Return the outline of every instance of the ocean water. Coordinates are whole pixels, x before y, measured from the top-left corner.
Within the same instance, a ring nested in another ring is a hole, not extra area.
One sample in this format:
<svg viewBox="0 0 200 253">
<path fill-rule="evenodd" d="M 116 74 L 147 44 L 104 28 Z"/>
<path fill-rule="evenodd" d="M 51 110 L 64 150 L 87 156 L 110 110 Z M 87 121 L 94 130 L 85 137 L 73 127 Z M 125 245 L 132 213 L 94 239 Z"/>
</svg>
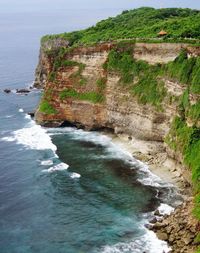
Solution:
<svg viewBox="0 0 200 253">
<path fill-rule="evenodd" d="M 150 172 L 147 166 L 136 160 L 128 153 L 112 143 L 111 138 L 99 132 L 87 132 L 73 128 L 43 128 L 35 124 L 27 113 L 35 109 L 41 96 L 40 91 L 34 90 L 28 95 L 17 95 L 14 91 L 9 94 L 2 93 L 4 88 L 21 88 L 30 85 L 34 78 L 34 69 L 36 65 L 39 49 L 39 39 L 42 34 L 58 32 L 78 28 L 78 22 L 74 17 L 82 15 L 84 21 L 82 27 L 88 25 L 105 16 L 114 14 L 116 10 L 93 13 L 88 15 L 87 11 L 63 13 L 59 9 L 59 18 L 55 19 L 58 13 L 35 13 L 15 12 L 0 15 L 0 56 L 0 197 L 0 253 L 126 253 L 159 253 L 168 252 L 169 248 L 166 243 L 158 240 L 153 232 L 148 231 L 145 227 L 154 210 L 159 207 L 167 211 L 180 199 L 174 187 L 164 182 Z M 67 28 L 64 21 L 70 17 L 72 21 Z"/>
</svg>

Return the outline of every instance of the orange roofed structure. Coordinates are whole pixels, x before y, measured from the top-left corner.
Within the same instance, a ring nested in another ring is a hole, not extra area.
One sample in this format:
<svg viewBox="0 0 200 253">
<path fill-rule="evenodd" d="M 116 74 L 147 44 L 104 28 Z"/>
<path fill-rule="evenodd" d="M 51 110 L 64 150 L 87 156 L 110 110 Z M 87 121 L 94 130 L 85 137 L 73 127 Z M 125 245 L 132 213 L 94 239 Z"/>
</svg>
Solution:
<svg viewBox="0 0 200 253">
<path fill-rule="evenodd" d="M 160 36 L 164 36 L 168 34 L 166 31 L 162 30 L 157 34 Z"/>
</svg>

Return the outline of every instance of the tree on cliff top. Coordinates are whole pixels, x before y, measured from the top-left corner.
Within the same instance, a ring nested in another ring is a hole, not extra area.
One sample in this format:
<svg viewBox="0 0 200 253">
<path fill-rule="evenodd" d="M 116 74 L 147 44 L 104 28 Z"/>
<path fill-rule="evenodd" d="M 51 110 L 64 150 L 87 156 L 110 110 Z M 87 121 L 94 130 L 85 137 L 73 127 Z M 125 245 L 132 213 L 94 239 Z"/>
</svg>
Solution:
<svg viewBox="0 0 200 253">
<path fill-rule="evenodd" d="M 144 7 L 128 11 L 124 11 L 119 15 L 115 17 L 111 17 L 105 20 L 100 21 L 96 25 L 84 30 L 67 33 L 60 34 L 56 35 L 47 35 L 42 38 L 42 42 L 50 39 L 59 38 L 63 38 L 69 40 L 70 45 L 81 44 L 88 44 L 103 41 L 115 40 L 119 39 L 140 38 L 155 38 L 160 31 L 164 29 L 168 33 L 167 37 L 175 39 L 180 38 L 191 38 L 200 39 L 200 11 L 196 10 L 176 8 L 156 9 L 148 7 Z"/>
</svg>

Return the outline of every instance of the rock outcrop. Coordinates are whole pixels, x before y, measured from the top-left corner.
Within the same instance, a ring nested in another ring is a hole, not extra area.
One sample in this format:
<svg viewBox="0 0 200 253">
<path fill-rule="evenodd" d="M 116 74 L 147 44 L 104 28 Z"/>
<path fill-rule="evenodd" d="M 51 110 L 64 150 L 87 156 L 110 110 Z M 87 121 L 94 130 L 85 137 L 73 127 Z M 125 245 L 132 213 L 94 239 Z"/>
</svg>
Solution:
<svg viewBox="0 0 200 253">
<path fill-rule="evenodd" d="M 192 198 L 187 200 L 184 204 L 178 207 L 173 214 L 167 217 L 162 218 L 154 224 L 152 230 L 155 231 L 159 239 L 167 241 L 172 248 L 172 252 L 175 253 L 191 253 L 195 252 L 195 251 L 197 244 L 195 241 L 195 237 L 197 236 L 198 232 L 200 229 L 200 225 L 191 215 L 191 214 L 193 207 L 193 200 Z"/>
<path fill-rule="evenodd" d="M 178 114 L 177 99 L 186 91 L 186 86 L 182 85 L 172 80 L 166 79 L 161 80 L 164 84 L 167 94 L 162 104 L 162 108 L 156 108 L 153 105 L 140 103 L 137 97 L 132 94 L 128 85 L 123 85 L 120 81 L 120 75 L 111 71 L 107 71 L 104 66 L 107 61 L 109 52 L 115 47 L 115 43 L 103 43 L 93 46 L 74 48 L 75 49 L 68 48 L 68 42 L 60 40 L 44 44 L 41 49 L 39 62 L 36 73 L 35 87 L 44 88 L 44 95 L 40 105 L 35 114 L 36 121 L 40 124 L 46 126 L 58 126 L 64 123 L 91 130 L 106 129 L 111 129 L 117 134 L 126 134 L 130 139 L 133 138 L 146 141 L 153 141 L 162 143 L 170 128 L 173 117 Z M 166 240 L 173 246 L 173 252 L 189 252 L 189 246 L 196 247 L 193 244 L 194 234 L 194 226 L 186 225 L 184 219 L 192 211 L 186 204 L 183 209 L 181 208 L 177 209 L 174 215 L 159 223 L 160 228 L 155 227 L 161 239 Z M 186 44 L 160 43 L 152 44 L 144 43 L 136 43 L 133 47 L 133 57 L 137 60 L 142 60 L 147 62 L 152 65 L 167 63 L 174 60 L 179 54 L 182 48 L 187 50 L 189 56 L 200 56 L 200 47 L 192 47 Z M 173 151 L 167 146 L 163 146 L 165 152 L 181 166 L 182 170 L 179 176 L 190 184 L 190 174 L 186 168 L 182 164 L 183 159 L 181 154 Z M 66 62 L 61 63 L 56 62 L 57 56 L 64 52 Z M 182 217 L 179 223 L 173 227 L 177 221 L 176 216 Z M 191 100 L 199 99 L 199 97 L 194 95 Z M 181 247 L 183 251 L 178 251 Z M 169 226 L 165 223 L 168 222 Z"/>
</svg>

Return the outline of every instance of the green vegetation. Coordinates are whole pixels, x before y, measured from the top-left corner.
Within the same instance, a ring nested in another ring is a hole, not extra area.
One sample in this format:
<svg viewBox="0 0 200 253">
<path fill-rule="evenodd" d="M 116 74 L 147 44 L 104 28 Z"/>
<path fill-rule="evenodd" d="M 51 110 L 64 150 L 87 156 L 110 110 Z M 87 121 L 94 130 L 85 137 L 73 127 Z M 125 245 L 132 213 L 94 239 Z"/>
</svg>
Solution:
<svg viewBox="0 0 200 253">
<path fill-rule="evenodd" d="M 73 89 L 66 89 L 60 92 L 60 99 L 63 100 L 67 99 L 68 98 L 74 98 L 78 100 L 82 100 L 89 101 L 93 103 L 102 103 L 104 100 L 104 96 L 101 94 L 95 92 L 91 92 L 79 93 L 75 90 Z"/>
<path fill-rule="evenodd" d="M 175 59 L 176 60 L 165 65 L 163 73 L 169 77 L 178 81 L 181 83 L 191 86 L 191 91 L 194 93 L 200 93 L 200 57 L 190 57 L 189 59 L 186 50 L 182 50 L 182 51 L 179 56 Z"/>
<path fill-rule="evenodd" d="M 84 30 L 67 33 L 60 34 L 56 35 L 48 35 L 42 38 L 42 44 L 46 41 L 51 39 L 60 38 L 68 40 L 70 46 L 85 44 L 90 44 L 105 41 L 124 39 L 139 38 L 143 40 L 149 39 L 156 38 L 159 32 L 164 29 L 168 34 L 165 38 L 166 41 L 177 41 L 184 40 L 187 38 L 200 39 L 200 10 L 183 9 L 177 8 L 157 9 L 146 7 L 142 8 L 136 9 L 128 11 L 124 11 L 119 15 L 115 17 L 111 17 L 105 20 L 98 22 L 96 25 Z M 191 43 L 197 43 L 199 42 L 194 40 L 185 40 Z"/>
<path fill-rule="evenodd" d="M 192 93 L 197 95 L 200 94 L 200 73 L 199 69 L 200 65 L 200 57 L 193 58 L 195 57 L 188 58 L 187 53 L 183 50 L 179 56 L 175 61 L 168 64 L 163 67 L 164 71 L 161 73 L 186 85 L 186 89 L 180 99 L 179 112 L 180 116 L 175 118 L 172 124 L 171 129 L 165 141 L 172 149 L 179 152 L 183 155 L 184 163 L 191 169 L 192 173 L 192 177 L 195 193 L 195 203 L 194 214 L 200 221 L 200 183 L 199 185 L 200 177 L 200 129 L 198 123 L 200 119 L 200 103 L 199 99 L 195 104 L 191 104 L 190 97 Z M 188 118 L 193 121 L 193 126 L 188 126 L 186 122 Z M 199 234 L 199 238 L 195 238 L 199 242 L 200 235 Z"/>
<path fill-rule="evenodd" d="M 104 77 L 101 78 L 96 81 L 96 84 L 100 92 L 103 92 L 106 87 L 106 85 L 107 79 Z"/>
<path fill-rule="evenodd" d="M 193 211 L 194 215 L 200 220 L 200 183 L 199 185 L 200 177 L 200 128 L 194 127 L 196 126 L 191 127 L 187 126 L 185 119 L 182 118 L 177 116 L 174 120 L 172 124 L 171 129 L 165 141 L 173 150 L 180 152 L 183 154 L 184 163 L 191 169 L 192 173 L 192 178 L 194 187 L 195 195 L 195 207 Z M 200 234 L 195 240 L 200 242 Z"/>
<path fill-rule="evenodd" d="M 77 72 L 73 74 L 72 78 L 80 78 L 79 83 L 82 84 L 86 83 L 86 81 L 82 76 L 81 74 L 85 67 L 85 64 L 70 60 L 66 58 L 66 54 L 68 53 L 68 49 L 66 48 L 62 48 L 61 46 L 61 48 L 55 51 L 48 51 L 47 55 L 51 58 L 53 59 L 53 64 L 52 69 L 48 77 L 49 81 L 54 82 L 56 79 L 57 71 L 61 68 L 67 68 L 78 66 L 78 70 Z"/>
<path fill-rule="evenodd" d="M 200 119 L 200 101 L 197 102 L 197 103 L 191 106 L 189 112 L 188 111 L 188 116 L 192 119 L 196 121 Z"/>
<path fill-rule="evenodd" d="M 133 57 L 133 52 L 134 44 L 120 44 L 121 45 L 117 45 L 117 48 L 110 51 L 108 58 L 108 60 L 104 66 L 107 71 L 112 71 L 117 72 L 120 76 L 120 83 L 128 85 L 132 94 L 137 96 L 139 101 L 144 104 L 148 103 L 161 109 L 161 104 L 167 93 L 163 82 L 159 80 L 159 76 L 162 66 L 160 65 L 153 66 L 143 61 L 136 61 Z M 123 48 L 125 45 L 125 49 Z"/>
<path fill-rule="evenodd" d="M 148 75 L 141 78 L 137 84 L 133 86 L 133 93 L 138 96 L 140 102 L 144 104 L 152 104 L 152 105 L 157 107 L 160 111 L 161 107 L 161 104 L 163 100 L 167 94 L 166 88 L 164 86 L 164 82 L 160 81 L 157 80 L 154 75 L 149 73 Z"/>
<path fill-rule="evenodd" d="M 49 115 L 54 114 L 58 113 L 57 112 L 54 108 L 47 100 L 43 99 L 40 105 L 39 110 L 41 112 Z"/>
<path fill-rule="evenodd" d="M 124 83 L 129 83 L 133 81 L 134 74 L 137 70 L 137 64 L 132 55 L 132 51 L 131 49 L 123 51 L 113 50 L 115 49 L 111 50 L 109 54 L 108 59 L 107 65 L 104 66 L 107 70 L 112 71 L 118 71 L 121 76 L 121 81 Z"/>
<path fill-rule="evenodd" d="M 184 119 L 179 118 L 181 117 L 176 117 L 173 122 L 172 125 L 171 129 L 166 139 L 166 142 L 173 150 L 181 152 L 183 154 L 184 162 L 192 171 L 192 178 L 196 195 L 196 205 L 194 211 L 195 216 L 200 220 L 200 183 L 199 185 L 200 177 L 200 128 L 194 127 L 196 126 L 191 127 L 188 127 Z"/>
</svg>

